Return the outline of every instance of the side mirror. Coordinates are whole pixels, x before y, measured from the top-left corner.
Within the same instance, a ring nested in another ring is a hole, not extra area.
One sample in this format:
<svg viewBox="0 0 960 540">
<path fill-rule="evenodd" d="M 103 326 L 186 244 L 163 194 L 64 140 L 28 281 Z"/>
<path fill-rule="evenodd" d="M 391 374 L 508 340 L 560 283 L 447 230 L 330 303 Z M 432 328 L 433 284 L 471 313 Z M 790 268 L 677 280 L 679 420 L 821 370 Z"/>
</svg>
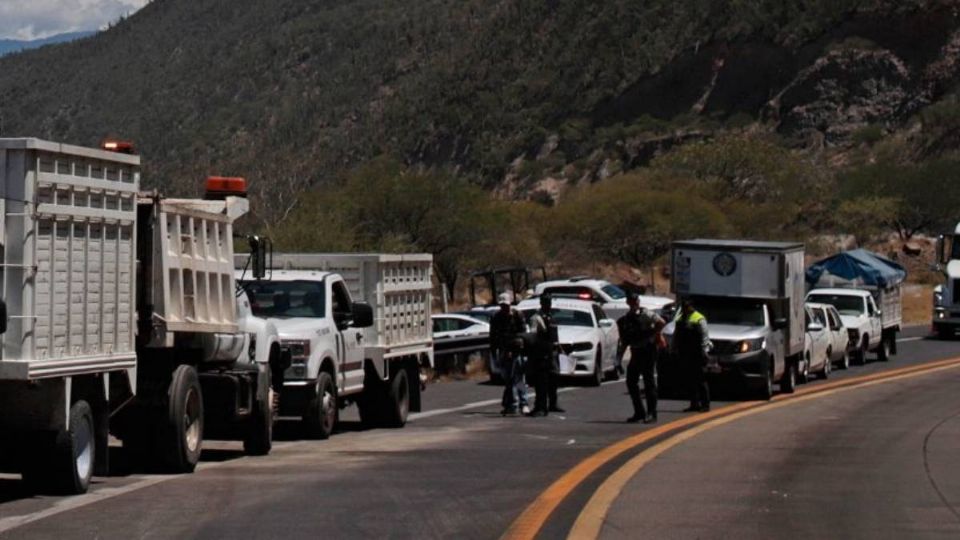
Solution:
<svg viewBox="0 0 960 540">
<path fill-rule="evenodd" d="M 602 319 L 598 321 L 598 323 L 601 328 L 610 328 L 614 326 L 614 321 L 611 319 Z"/>
<path fill-rule="evenodd" d="M 824 330 L 824 326 L 818 323 L 812 323 L 807 326 L 807 330 L 811 332 L 819 332 Z"/>
<path fill-rule="evenodd" d="M 788 327 L 788 323 L 787 319 L 783 318 L 779 318 L 774 320 L 772 326 L 774 330 L 783 330 Z"/>
<path fill-rule="evenodd" d="M 6 333 L 8 320 L 6 303 L 0 299 L 0 334 Z"/>
<path fill-rule="evenodd" d="M 268 238 L 256 236 L 249 236 L 248 241 L 251 252 L 250 254 L 251 260 L 253 279 L 260 280 L 265 277 L 268 267 L 268 250 L 272 256 L 272 243 Z"/>
<path fill-rule="evenodd" d="M 374 322 L 373 311 L 372 307 L 368 304 L 359 302 L 355 302 L 352 306 L 353 309 L 351 326 L 358 328 L 367 328 L 373 326 Z"/>
</svg>

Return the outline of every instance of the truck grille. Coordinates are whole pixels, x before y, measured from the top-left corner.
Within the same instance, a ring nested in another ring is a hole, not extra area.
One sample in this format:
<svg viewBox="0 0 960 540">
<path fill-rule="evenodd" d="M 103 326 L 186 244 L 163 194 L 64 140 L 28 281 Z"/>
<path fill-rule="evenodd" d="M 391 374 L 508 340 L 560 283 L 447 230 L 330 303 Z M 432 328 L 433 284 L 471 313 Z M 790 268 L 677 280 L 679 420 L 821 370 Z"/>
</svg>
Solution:
<svg viewBox="0 0 960 540">
<path fill-rule="evenodd" d="M 738 342 L 725 340 L 712 340 L 713 348 L 711 352 L 716 355 L 725 355 L 736 354 Z"/>
</svg>

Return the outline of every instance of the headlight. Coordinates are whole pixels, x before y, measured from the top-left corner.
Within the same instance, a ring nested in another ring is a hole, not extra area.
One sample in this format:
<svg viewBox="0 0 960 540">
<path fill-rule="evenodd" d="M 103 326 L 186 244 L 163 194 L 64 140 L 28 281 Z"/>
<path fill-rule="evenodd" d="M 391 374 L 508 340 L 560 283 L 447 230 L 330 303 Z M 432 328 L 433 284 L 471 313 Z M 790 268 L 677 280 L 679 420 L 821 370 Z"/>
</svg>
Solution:
<svg viewBox="0 0 960 540">
<path fill-rule="evenodd" d="M 285 340 L 281 343 L 284 347 L 288 348 L 291 354 L 291 359 L 296 362 L 302 362 L 308 359 L 310 355 L 310 344 L 309 340 Z"/>
<path fill-rule="evenodd" d="M 947 313 L 945 310 L 941 309 L 936 309 L 935 312 L 936 318 L 940 319 L 944 319 L 947 317 Z"/>
<path fill-rule="evenodd" d="M 935 305 L 942 305 L 943 301 L 943 296 L 942 292 L 934 292 L 933 296 Z"/>
<path fill-rule="evenodd" d="M 753 351 L 758 351 L 764 349 L 766 345 L 764 338 L 758 338 L 760 339 L 746 340 L 741 341 L 737 344 L 735 349 L 737 353 L 741 354 Z"/>
</svg>

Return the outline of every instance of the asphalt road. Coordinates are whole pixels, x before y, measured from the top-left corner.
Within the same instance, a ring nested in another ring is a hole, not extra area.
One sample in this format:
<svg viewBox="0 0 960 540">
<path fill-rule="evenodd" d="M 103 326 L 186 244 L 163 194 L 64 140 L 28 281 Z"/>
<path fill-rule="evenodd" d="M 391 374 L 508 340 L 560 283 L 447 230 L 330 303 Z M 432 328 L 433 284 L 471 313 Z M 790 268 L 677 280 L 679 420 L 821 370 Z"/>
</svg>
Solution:
<svg viewBox="0 0 960 540">
<path fill-rule="evenodd" d="M 238 443 L 211 443 L 196 474 L 177 476 L 153 476 L 134 473 L 98 479 L 89 494 L 73 498 L 37 497 L 24 491 L 18 477 L 0 474 L 0 538 L 43 538 L 68 535 L 77 538 L 343 537 L 498 538 L 538 495 L 577 463 L 614 443 L 652 428 L 622 422 L 631 412 L 622 381 L 599 388 L 572 388 L 559 399 L 568 412 L 541 419 L 499 417 L 499 388 L 474 382 L 432 384 L 425 396 L 427 412 L 415 415 L 405 429 L 364 431 L 347 414 L 342 431 L 327 441 L 299 441 L 292 425 L 280 426 L 279 441 L 270 457 L 244 458 Z M 881 512 L 904 527 L 920 522 L 934 528 L 949 525 L 950 513 L 941 499 L 922 498 L 929 484 L 881 474 L 917 460 L 908 440 L 960 408 L 948 385 L 958 382 L 958 372 L 928 378 L 943 391 L 918 392 L 902 405 L 883 393 L 897 387 L 896 383 L 778 409 L 730 424 L 684 443 L 638 473 L 610 510 L 609 519 L 625 519 L 618 530 L 633 538 L 644 530 L 630 519 L 646 515 L 624 497 L 674 497 L 674 518 L 691 515 L 680 511 L 688 503 L 720 500 L 700 517 L 709 526 L 709 516 L 751 511 L 754 499 L 745 495 L 738 510 L 725 504 L 729 491 L 744 488 L 735 478 L 740 469 L 720 467 L 725 476 L 703 476 L 716 470 L 695 457 L 703 444 L 715 456 L 746 454 L 753 446 L 778 449 L 748 472 L 778 485 L 783 478 L 792 481 L 777 490 L 792 495 L 817 488 L 814 472 L 827 479 L 846 478 L 848 482 L 825 482 L 822 498 L 812 498 L 785 522 L 772 519 L 754 527 L 754 537 L 790 536 L 834 530 L 811 524 L 846 509 L 845 531 L 866 532 L 877 530 L 876 508 L 891 508 L 905 501 L 888 495 L 901 492 L 930 507 L 929 522 L 923 512 L 898 513 Z M 605 478 L 643 448 L 639 448 L 608 463 L 569 492 L 539 533 L 545 539 L 565 536 L 588 500 Z M 832 380 L 960 355 L 960 342 L 921 340 L 908 336 L 895 360 L 833 373 Z M 956 439 L 956 426 L 947 421 L 931 439 L 937 454 L 930 462 L 935 471 L 957 469 L 948 451 Z M 811 459 L 795 473 L 781 464 L 819 451 L 840 456 L 826 461 L 844 472 L 833 476 Z M 683 401 L 662 402 L 660 424 L 687 417 Z M 661 465 L 684 456 L 692 461 L 674 464 L 690 478 L 676 483 Z M 678 532 L 669 512 L 664 512 L 660 536 L 694 536 Z M 731 526 L 730 535 L 714 525 L 714 537 L 741 537 L 734 518 L 717 523 Z M 947 491 L 953 484 L 949 472 L 937 473 Z M 826 421 L 822 409 L 833 399 L 838 401 Z M 726 429 L 739 429 L 740 422 L 755 427 L 731 435 Z M 887 481 L 906 482 L 897 491 L 887 488 Z M 865 414 L 873 420 L 874 431 L 861 424 Z M 791 433 L 768 434 L 770 426 Z M 902 434 L 904 447 L 893 444 Z M 879 418 L 881 412 L 898 421 Z M 914 532 L 920 529 L 883 529 Z M 604 535 L 618 533 L 604 528 Z"/>
</svg>

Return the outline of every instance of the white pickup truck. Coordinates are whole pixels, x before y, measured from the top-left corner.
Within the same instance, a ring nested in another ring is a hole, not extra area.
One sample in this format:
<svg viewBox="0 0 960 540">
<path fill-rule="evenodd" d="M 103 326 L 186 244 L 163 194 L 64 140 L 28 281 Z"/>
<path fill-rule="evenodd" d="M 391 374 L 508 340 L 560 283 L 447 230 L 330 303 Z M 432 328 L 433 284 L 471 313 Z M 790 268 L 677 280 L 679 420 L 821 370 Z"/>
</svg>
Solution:
<svg viewBox="0 0 960 540">
<path fill-rule="evenodd" d="M 169 472 L 189 472 L 197 465 L 205 436 L 242 439 L 249 454 L 269 452 L 274 418 L 270 375 L 282 360 L 277 331 L 269 322 L 255 317 L 238 297 L 233 275 L 232 222 L 249 208 L 243 194 L 220 189 L 213 200 L 173 199 L 139 192 L 140 160 L 138 156 L 32 139 L 0 139 L 0 185 L 4 198 L 0 205 L 0 335 L 0 462 L 5 470 L 21 472 L 25 480 L 40 491 L 69 494 L 87 491 L 92 475 L 108 472 L 108 434 L 114 433 L 146 466 Z M 212 187 L 245 186 L 241 179 L 219 180 Z"/>
<path fill-rule="evenodd" d="M 806 270 L 806 280 L 811 289 L 807 295 L 807 302 L 830 304 L 836 308 L 849 334 L 851 358 L 858 363 L 865 363 L 868 352 L 876 352 L 879 360 L 886 361 L 897 352 L 896 337 L 902 326 L 902 284 L 907 272 L 897 263 L 865 250 L 859 249 L 837 254 L 813 264 Z"/>
<path fill-rule="evenodd" d="M 283 347 L 291 352 L 292 364 L 285 373 L 280 399 L 280 414 L 300 416 L 309 437 L 327 439 L 337 425 L 339 409 L 356 402 L 364 424 L 397 427 L 404 426 L 409 410 L 420 411 L 421 369 L 432 368 L 434 355 L 431 323 L 432 285 L 432 256 L 428 254 L 399 255 L 377 254 L 278 254 L 271 257 L 270 281 L 242 280 L 252 299 L 254 313 L 273 322 L 279 330 Z M 237 257 L 238 269 L 244 263 Z"/>
</svg>

